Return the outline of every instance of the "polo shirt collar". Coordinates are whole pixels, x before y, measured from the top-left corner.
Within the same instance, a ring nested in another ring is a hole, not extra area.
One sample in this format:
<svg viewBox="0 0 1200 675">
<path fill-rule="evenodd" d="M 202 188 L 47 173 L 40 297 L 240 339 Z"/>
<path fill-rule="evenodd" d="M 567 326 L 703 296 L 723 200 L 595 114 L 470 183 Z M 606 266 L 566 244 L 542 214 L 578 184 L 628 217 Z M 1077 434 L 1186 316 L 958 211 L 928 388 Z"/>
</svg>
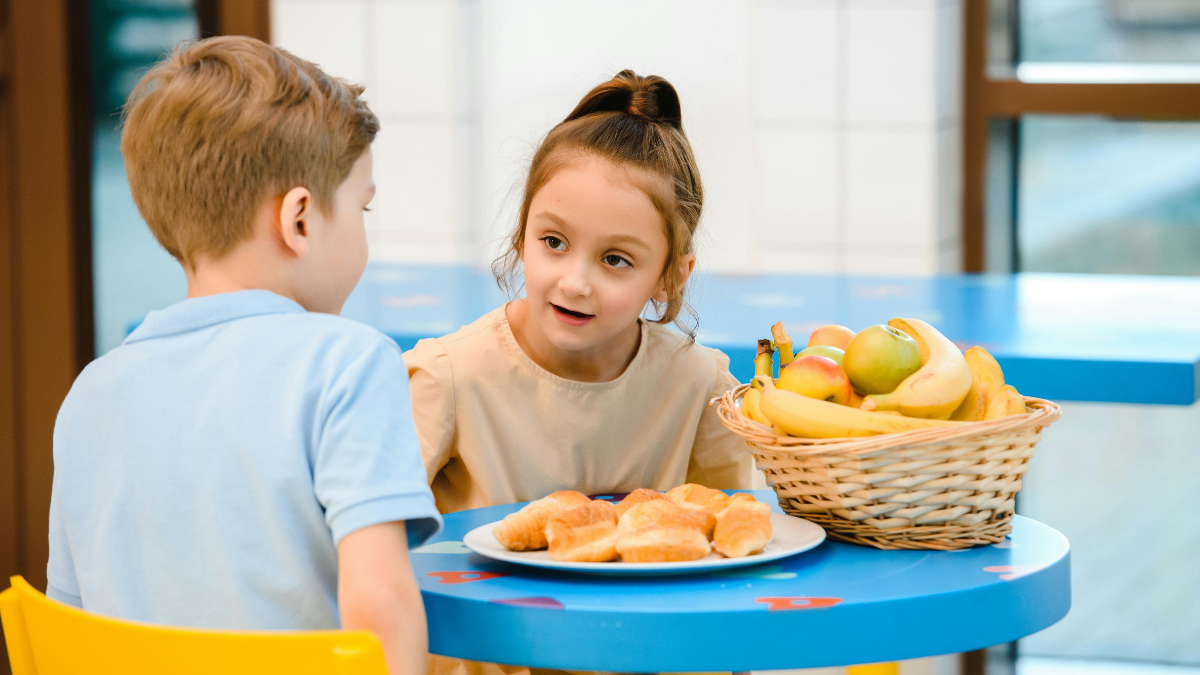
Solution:
<svg viewBox="0 0 1200 675">
<path fill-rule="evenodd" d="M 123 344 L 184 333 L 243 318 L 272 314 L 301 313 L 307 311 L 294 301 L 266 290 L 246 290 L 184 300 L 164 309 L 150 312 L 139 326 L 127 336 Z"/>
</svg>

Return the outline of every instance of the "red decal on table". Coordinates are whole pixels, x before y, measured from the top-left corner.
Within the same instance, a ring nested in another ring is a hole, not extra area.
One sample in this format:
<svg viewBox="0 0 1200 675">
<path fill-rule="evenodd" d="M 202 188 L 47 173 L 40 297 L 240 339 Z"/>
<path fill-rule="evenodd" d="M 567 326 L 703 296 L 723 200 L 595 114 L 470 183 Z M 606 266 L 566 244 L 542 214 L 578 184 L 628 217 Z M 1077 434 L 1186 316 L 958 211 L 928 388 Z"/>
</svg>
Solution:
<svg viewBox="0 0 1200 675">
<path fill-rule="evenodd" d="M 1046 567 L 1046 565 L 1005 565 L 1001 566 L 991 566 L 983 568 L 983 572 L 998 573 L 1001 580 L 1010 581 L 1030 574 Z"/>
<path fill-rule="evenodd" d="M 429 572 L 427 576 L 439 578 L 439 584 L 458 584 L 509 576 L 509 574 L 483 571 L 441 571 L 437 572 Z"/>
<path fill-rule="evenodd" d="M 517 598 L 491 600 L 490 603 L 513 606 L 535 608 L 564 609 L 564 605 L 554 598 L 548 597 L 523 597 Z"/>
<path fill-rule="evenodd" d="M 828 608 L 843 602 L 842 598 L 824 597 L 756 597 L 755 602 L 767 604 L 770 611 L 794 610 Z"/>
</svg>

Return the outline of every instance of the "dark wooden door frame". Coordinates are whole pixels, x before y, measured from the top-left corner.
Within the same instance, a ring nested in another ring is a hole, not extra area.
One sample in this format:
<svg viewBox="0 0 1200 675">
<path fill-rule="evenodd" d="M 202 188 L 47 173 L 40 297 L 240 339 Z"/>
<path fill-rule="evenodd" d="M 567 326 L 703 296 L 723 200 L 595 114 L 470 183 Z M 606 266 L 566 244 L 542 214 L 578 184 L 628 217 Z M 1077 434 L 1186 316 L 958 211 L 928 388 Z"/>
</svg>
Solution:
<svg viewBox="0 0 1200 675">
<path fill-rule="evenodd" d="M 0 132 L 3 136 L 3 242 L 0 246 L 0 414 L 0 503 L 0 575 L 22 574 L 37 587 L 44 587 L 48 546 L 47 529 L 52 472 L 52 432 L 58 408 L 80 369 L 93 357 L 90 233 L 90 117 L 88 113 L 86 3 L 74 0 L 16 0 L 0 11 L 0 48 L 4 53 Z"/>
<path fill-rule="evenodd" d="M 962 224 L 963 228 L 963 270 L 970 272 L 984 272 L 985 250 L 985 190 L 989 121 L 1000 119 L 1016 120 L 1027 114 L 1096 115 L 1134 119 L 1200 119 L 1200 83 L 1029 83 L 1015 79 L 1013 63 L 996 63 L 989 60 L 989 54 L 1013 54 L 1015 50 L 988 44 L 990 12 L 995 4 L 1005 4 L 1009 16 L 1016 16 L 1015 0 L 964 0 L 964 87 Z"/>
<path fill-rule="evenodd" d="M 244 35 L 257 38 L 270 43 L 270 0 L 197 0 L 195 5 L 201 36 L 205 37 L 219 35 Z"/>
<path fill-rule="evenodd" d="M 7 577 L 19 573 L 37 588 L 44 588 L 48 546 L 48 518 L 53 469 L 53 429 L 58 410 L 77 374 L 94 357 L 91 228 L 92 119 L 89 62 L 89 0 L 0 0 L 0 588 L 7 587 Z M 200 0 L 211 33 L 245 34 L 269 40 L 269 0 Z M 6 650 L 0 661 L 0 675 L 9 673 Z"/>
</svg>

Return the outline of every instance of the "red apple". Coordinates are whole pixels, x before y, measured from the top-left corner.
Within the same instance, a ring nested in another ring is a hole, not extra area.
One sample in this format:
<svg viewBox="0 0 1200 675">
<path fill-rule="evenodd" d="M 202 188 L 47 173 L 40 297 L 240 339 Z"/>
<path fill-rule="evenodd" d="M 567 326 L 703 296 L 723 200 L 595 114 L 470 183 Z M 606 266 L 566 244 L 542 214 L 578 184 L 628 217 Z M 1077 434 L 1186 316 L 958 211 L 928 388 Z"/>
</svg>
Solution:
<svg viewBox="0 0 1200 675">
<path fill-rule="evenodd" d="M 780 370 L 777 388 L 788 390 L 809 397 L 845 405 L 854 394 L 848 377 L 835 361 L 827 357 L 815 355 L 801 356 Z"/>
<path fill-rule="evenodd" d="M 820 327 L 813 331 L 806 346 L 808 347 L 819 346 L 829 346 L 844 350 L 849 343 L 855 336 L 855 332 L 843 326 L 837 325 L 826 325 Z"/>
</svg>

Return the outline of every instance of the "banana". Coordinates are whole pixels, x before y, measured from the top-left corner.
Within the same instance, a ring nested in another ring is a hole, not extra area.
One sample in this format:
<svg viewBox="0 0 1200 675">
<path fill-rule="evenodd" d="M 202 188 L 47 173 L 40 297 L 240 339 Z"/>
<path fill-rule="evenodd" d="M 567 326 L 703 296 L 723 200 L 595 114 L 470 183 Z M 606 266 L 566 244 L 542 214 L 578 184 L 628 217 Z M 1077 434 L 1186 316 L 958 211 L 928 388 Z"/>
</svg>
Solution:
<svg viewBox="0 0 1200 675">
<path fill-rule="evenodd" d="M 917 341 L 921 354 L 922 367 L 907 378 L 892 393 L 867 396 L 862 405 L 862 410 L 896 410 L 909 417 L 929 419 L 947 420 L 963 401 L 972 385 L 972 373 L 963 355 L 956 346 L 927 323 L 916 319 L 896 319 L 891 320 L 888 325 L 903 331 Z"/>
<path fill-rule="evenodd" d="M 781 320 L 773 325 L 771 329 L 773 340 L 776 348 L 779 352 L 780 358 L 780 367 L 786 366 L 794 360 L 793 343 L 792 339 L 786 330 Z"/>
<path fill-rule="evenodd" d="M 964 357 L 972 373 L 972 385 L 963 401 L 951 416 L 951 420 L 966 421 L 978 421 L 986 418 L 990 402 L 996 397 L 1005 384 L 1002 370 L 994 358 L 982 346 L 970 347 L 965 353 Z"/>
<path fill-rule="evenodd" d="M 987 412 L 985 419 L 990 420 L 1001 419 L 1013 415 L 1026 413 L 1027 411 L 1024 399 L 1012 385 L 1005 385 L 990 403 Z"/>
<path fill-rule="evenodd" d="M 760 405 L 762 413 L 776 426 L 791 436 L 810 438 L 826 438 L 859 437 L 918 429 L 956 425 L 962 423 L 949 421 L 911 418 L 896 414 L 870 412 L 803 396 L 789 391 L 777 389 L 768 376 L 755 377 L 755 385 L 762 388 Z"/>
<path fill-rule="evenodd" d="M 742 414 L 746 417 L 754 421 L 765 425 L 769 427 L 772 425 L 771 421 L 764 416 L 760 408 L 761 392 L 757 389 L 752 388 L 747 390 L 743 397 L 741 407 Z"/>
<path fill-rule="evenodd" d="M 754 360 L 755 370 L 755 375 L 771 375 L 773 370 L 773 356 L 774 350 L 771 340 L 764 339 L 760 339 L 758 343 L 756 356 Z"/>
</svg>

